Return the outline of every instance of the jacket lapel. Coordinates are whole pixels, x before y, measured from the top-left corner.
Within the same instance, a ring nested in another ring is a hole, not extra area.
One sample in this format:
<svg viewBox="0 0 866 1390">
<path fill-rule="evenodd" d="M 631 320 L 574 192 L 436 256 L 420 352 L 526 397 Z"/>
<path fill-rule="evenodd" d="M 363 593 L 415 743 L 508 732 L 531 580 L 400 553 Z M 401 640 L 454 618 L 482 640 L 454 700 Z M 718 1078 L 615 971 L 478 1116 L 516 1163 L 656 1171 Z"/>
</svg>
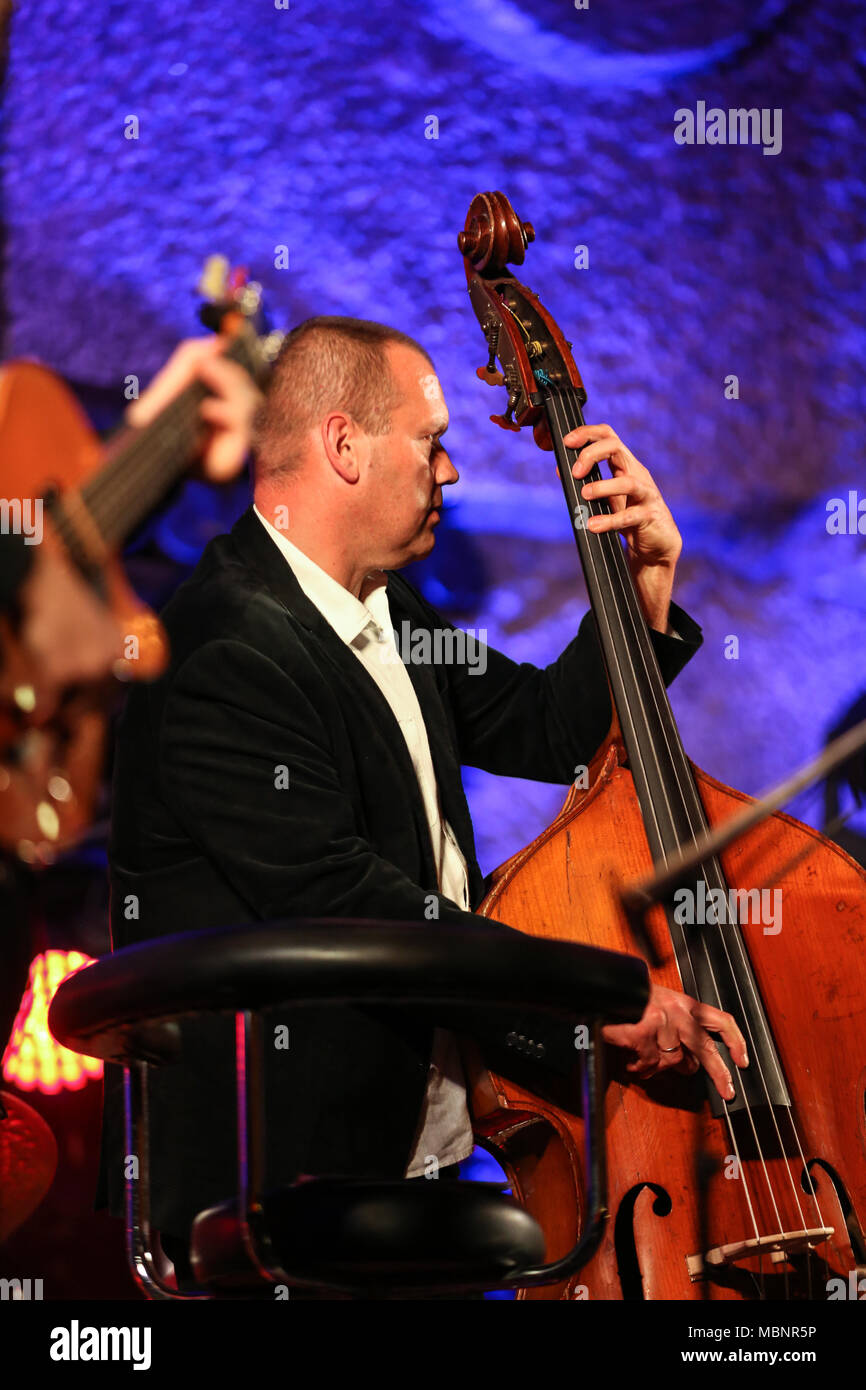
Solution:
<svg viewBox="0 0 866 1390">
<path fill-rule="evenodd" d="M 429 830 L 417 778 L 405 740 L 388 702 L 363 665 L 303 591 L 291 568 L 250 507 L 233 526 L 231 536 L 244 563 L 289 613 L 309 631 L 324 656 L 353 690 L 361 707 L 366 707 L 368 718 L 378 730 L 388 729 L 388 745 L 400 768 L 401 781 L 411 797 L 416 825 L 429 867 L 430 883 L 435 883 L 435 869 Z M 429 696 L 425 694 L 425 704 L 419 701 L 426 721 L 429 713 Z M 435 768 L 437 759 L 430 742 Z"/>
</svg>

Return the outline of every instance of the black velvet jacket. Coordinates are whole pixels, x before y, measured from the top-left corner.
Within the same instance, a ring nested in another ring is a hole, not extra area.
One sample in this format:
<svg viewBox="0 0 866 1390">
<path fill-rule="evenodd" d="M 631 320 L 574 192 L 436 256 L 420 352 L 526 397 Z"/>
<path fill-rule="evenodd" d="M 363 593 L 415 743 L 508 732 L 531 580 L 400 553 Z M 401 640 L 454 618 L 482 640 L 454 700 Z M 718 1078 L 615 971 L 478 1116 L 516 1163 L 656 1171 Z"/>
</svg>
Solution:
<svg viewBox="0 0 866 1390">
<path fill-rule="evenodd" d="M 283 557 L 250 508 L 227 536 L 215 539 L 162 614 L 171 642 L 171 667 L 159 682 L 131 689 L 118 735 L 110 858 L 113 946 L 178 932 L 290 916 L 429 919 L 430 894 L 438 896 L 440 919 L 473 922 L 473 916 L 438 894 L 432 848 L 417 780 L 401 732 L 383 695 L 355 656 L 304 594 Z M 299 1172 L 402 1176 L 416 1129 L 429 1061 L 431 1022 L 382 1009 L 269 1009 L 266 1019 L 290 1024 L 289 1050 L 272 1050 L 267 1062 L 268 1185 L 282 1185 Z M 407 665 L 426 724 L 443 811 L 467 860 L 473 908 L 484 894 L 459 767 L 568 785 L 578 764 L 588 762 L 610 726 L 609 694 L 592 621 L 588 616 L 560 658 L 542 670 L 487 649 L 484 674 L 466 665 Z M 194 1213 L 234 1193 L 233 1025 L 231 1019 L 185 1021 L 183 1060 L 154 1076 L 151 1089 L 153 1207 L 156 1228 L 184 1236 Z M 108 1195 L 112 1212 L 121 1215 L 122 1159 L 118 1067 L 107 1067 L 100 1204 Z M 390 573 L 387 592 L 395 631 L 450 627 L 399 574 Z M 673 680 L 700 644 L 700 630 L 676 607 L 671 618 L 683 640 L 652 633 L 665 681 Z"/>
</svg>

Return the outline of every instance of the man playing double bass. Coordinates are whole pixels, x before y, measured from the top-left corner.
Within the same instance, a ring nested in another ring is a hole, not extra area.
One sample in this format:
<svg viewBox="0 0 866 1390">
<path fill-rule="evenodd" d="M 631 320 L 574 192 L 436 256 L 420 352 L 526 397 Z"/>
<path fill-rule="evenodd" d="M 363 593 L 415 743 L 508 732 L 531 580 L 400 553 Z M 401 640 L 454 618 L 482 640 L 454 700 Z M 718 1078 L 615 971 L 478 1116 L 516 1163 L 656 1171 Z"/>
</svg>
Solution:
<svg viewBox="0 0 866 1390">
<path fill-rule="evenodd" d="M 558 660 L 542 670 L 484 648 L 484 660 L 422 665 L 397 649 L 395 634 L 454 632 L 397 571 L 433 550 L 444 490 L 459 479 L 443 443 L 449 416 L 432 362 L 418 343 L 380 324 L 316 317 L 287 335 L 257 427 L 254 503 L 228 535 L 217 538 L 162 614 L 171 642 L 171 666 L 160 682 L 131 690 L 118 741 L 111 841 L 112 933 L 115 947 L 173 932 L 296 916 L 471 921 L 484 892 L 460 772 L 462 762 L 502 775 L 569 784 L 576 764 L 588 763 L 611 723 L 608 689 L 592 623 L 587 618 Z M 433 1159 L 450 1174 L 474 1146 L 454 1036 L 390 1009 L 268 1009 L 265 1023 L 289 1025 L 290 1046 L 267 1051 L 265 1084 L 268 1127 L 267 1187 L 283 1186 L 300 1173 L 420 1177 Z M 234 1184 L 233 1034 L 228 1020 L 209 1018 L 184 1023 L 183 1061 L 155 1076 L 151 1092 L 153 1221 L 180 1257 L 193 1215 L 230 1195 Z M 577 429 L 565 442 L 582 450 L 576 476 L 607 458 L 614 476 L 590 489 L 613 500 L 616 513 L 587 524 L 622 532 L 664 679 L 673 679 L 701 643 L 699 628 L 670 599 L 681 536 L 650 475 L 606 424 Z M 607 1028 L 607 1041 L 631 1049 L 634 1076 L 705 1067 L 723 1097 L 734 1088 L 710 1033 L 720 1033 L 737 1065 L 747 1064 L 743 1039 L 729 1014 L 656 987 L 640 1024 Z M 122 1214 L 122 1151 L 116 1068 L 107 1069 L 104 1147 L 111 1210 Z M 429 641 L 430 651 L 467 652 L 465 645 Z M 550 1037 L 546 1060 L 555 1060 L 558 1040 Z"/>
</svg>

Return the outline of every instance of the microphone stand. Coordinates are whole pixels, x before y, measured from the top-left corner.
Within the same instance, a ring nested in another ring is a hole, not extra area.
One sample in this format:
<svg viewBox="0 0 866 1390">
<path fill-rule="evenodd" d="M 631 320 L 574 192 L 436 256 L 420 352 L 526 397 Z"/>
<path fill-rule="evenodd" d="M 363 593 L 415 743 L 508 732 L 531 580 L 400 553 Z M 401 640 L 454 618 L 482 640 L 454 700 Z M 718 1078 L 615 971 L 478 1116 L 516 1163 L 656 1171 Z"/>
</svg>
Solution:
<svg viewBox="0 0 866 1390">
<path fill-rule="evenodd" d="M 657 872 L 622 889 L 620 893 L 621 902 L 637 939 L 646 944 L 644 921 L 648 909 L 669 897 L 682 881 L 744 834 L 765 820 L 800 791 L 821 779 L 866 746 L 866 719 L 830 743 L 821 754 L 740 812 L 700 836 L 690 845 L 669 858 Z"/>
</svg>

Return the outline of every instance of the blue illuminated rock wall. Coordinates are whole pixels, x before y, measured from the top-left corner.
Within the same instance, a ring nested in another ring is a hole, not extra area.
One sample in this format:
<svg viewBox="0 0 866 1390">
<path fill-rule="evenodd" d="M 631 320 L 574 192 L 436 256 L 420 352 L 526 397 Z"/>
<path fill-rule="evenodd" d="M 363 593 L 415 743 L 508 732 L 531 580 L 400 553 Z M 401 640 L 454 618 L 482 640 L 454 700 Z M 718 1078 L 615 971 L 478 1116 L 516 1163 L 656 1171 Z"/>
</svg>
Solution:
<svg viewBox="0 0 866 1390">
<path fill-rule="evenodd" d="M 5 302 L 8 319 L 3 356 L 35 355 L 74 380 L 118 394 L 128 373 L 147 378 L 194 322 L 196 276 L 206 255 L 222 251 L 263 283 L 276 321 L 288 325 L 318 311 L 382 318 L 419 337 L 434 354 L 452 411 L 451 445 L 463 478 L 455 492 L 448 568 L 427 579 L 458 617 L 519 658 L 546 662 L 569 640 L 584 605 L 572 540 L 549 457 L 487 423 L 500 400 L 474 377 L 483 353 L 454 240 L 473 194 L 500 187 L 537 232 L 524 275 L 567 330 L 589 391 L 588 419 L 609 421 L 659 479 L 686 536 L 679 598 L 705 626 L 706 647 L 675 687 L 675 707 L 692 757 L 722 779 L 754 792 L 817 749 L 827 726 L 865 687 L 866 585 L 863 536 L 827 534 L 826 500 L 858 488 L 864 498 L 863 271 L 863 106 L 866 41 L 857 0 L 808 4 L 592 2 L 584 11 L 563 0 L 416 0 L 400 3 L 303 3 L 108 4 L 70 0 L 19 9 L 12 18 L 4 108 Z M 486 868 L 541 828 L 561 798 L 561 790 L 511 786 L 472 774 L 471 793 Z M 782 112 L 782 146 L 676 144 L 674 112 L 717 106 Z M 588 247 L 589 268 L 575 269 L 576 246 Z M 289 269 L 275 269 L 276 247 L 288 247 Z M 725 399 L 725 378 L 738 377 L 739 398 Z M 725 657 L 730 636 L 739 638 L 739 659 Z"/>
</svg>

